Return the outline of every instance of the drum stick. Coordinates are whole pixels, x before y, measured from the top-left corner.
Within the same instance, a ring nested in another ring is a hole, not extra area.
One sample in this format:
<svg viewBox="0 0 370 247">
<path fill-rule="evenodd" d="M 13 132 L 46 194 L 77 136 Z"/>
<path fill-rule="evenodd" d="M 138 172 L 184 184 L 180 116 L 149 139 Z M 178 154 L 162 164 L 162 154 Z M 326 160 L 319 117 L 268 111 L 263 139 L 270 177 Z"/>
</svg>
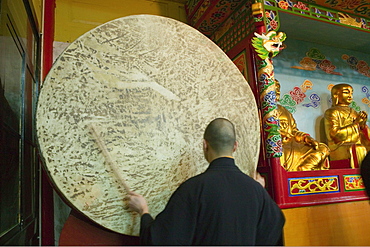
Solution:
<svg viewBox="0 0 370 247">
<path fill-rule="evenodd" d="M 112 169 L 116 177 L 123 186 L 128 194 L 129 191 L 130 193 L 130 188 L 123 177 L 120 173 L 118 167 L 115 162 L 114 163 L 106 147 L 97 131 L 95 126 L 91 123 L 88 126 L 92 133 L 95 139 L 105 158 L 109 165 Z"/>
</svg>

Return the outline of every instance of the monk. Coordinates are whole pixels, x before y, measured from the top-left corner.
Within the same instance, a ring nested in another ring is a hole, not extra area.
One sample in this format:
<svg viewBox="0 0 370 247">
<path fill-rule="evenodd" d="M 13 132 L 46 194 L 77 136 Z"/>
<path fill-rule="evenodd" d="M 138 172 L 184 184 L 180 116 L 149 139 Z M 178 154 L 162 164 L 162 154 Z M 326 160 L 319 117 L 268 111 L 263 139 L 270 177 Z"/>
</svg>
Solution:
<svg viewBox="0 0 370 247">
<path fill-rule="evenodd" d="M 327 159 L 329 155 L 329 149 L 327 145 L 323 143 L 320 143 L 306 133 L 298 130 L 294 117 L 286 108 L 278 104 L 277 107 L 277 114 L 276 118 L 279 119 L 279 131 L 282 137 L 283 151 L 282 157 L 280 158 L 281 164 L 287 171 L 300 171 L 321 170 L 329 169 L 329 163 Z M 278 102 L 280 99 L 280 83 L 275 78 L 276 96 Z"/>
<path fill-rule="evenodd" d="M 330 160 L 342 160 L 349 159 L 352 168 L 354 168 L 360 164 L 370 149 L 370 144 L 368 136 L 368 128 L 366 124 L 367 118 L 367 113 L 363 111 L 357 112 L 349 106 L 353 99 L 353 87 L 348 84 L 337 84 L 331 89 L 332 107 L 326 110 L 324 119 L 325 131 L 328 145 L 331 150 L 330 156 Z"/>
<path fill-rule="evenodd" d="M 189 179 L 180 185 L 178 189 L 174 192 L 163 211 L 154 219 L 150 215 L 147 203 L 144 197 L 134 192 L 129 193 L 129 207 L 141 215 L 140 238 L 143 245 L 206 245 L 210 246 L 221 245 L 277 245 L 280 238 L 285 220 L 282 212 L 263 187 L 255 180 L 242 172 L 236 165 L 232 156 L 238 146 L 236 138 L 234 125 L 228 120 L 223 118 L 219 118 L 212 121 L 205 130 L 203 142 L 203 150 L 205 158 L 210 164 L 205 172 Z"/>
</svg>

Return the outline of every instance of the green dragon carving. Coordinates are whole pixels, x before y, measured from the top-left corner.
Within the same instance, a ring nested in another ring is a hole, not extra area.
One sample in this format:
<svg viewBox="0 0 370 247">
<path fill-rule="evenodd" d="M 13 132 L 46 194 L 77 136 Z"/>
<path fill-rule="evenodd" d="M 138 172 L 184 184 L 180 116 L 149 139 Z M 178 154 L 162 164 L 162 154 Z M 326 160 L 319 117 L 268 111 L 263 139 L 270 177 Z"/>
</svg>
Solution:
<svg viewBox="0 0 370 247">
<path fill-rule="evenodd" d="M 262 34 L 262 35 L 255 33 L 255 36 L 252 40 L 252 45 L 258 55 L 262 60 L 258 65 L 258 74 L 260 89 L 260 97 L 263 120 L 263 128 L 265 132 L 267 157 L 281 157 L 282 153 L 282 147 L 281 138 L 278 127 L 278 123 L 275 112 L 277 108 L 276 101 L 274 70 L 271 58 L 275 57 L 284 47 L 283 42 L 286 38 L 286 34 L 282 32 L 269 31 L 266 35 Z"/>
</svg>

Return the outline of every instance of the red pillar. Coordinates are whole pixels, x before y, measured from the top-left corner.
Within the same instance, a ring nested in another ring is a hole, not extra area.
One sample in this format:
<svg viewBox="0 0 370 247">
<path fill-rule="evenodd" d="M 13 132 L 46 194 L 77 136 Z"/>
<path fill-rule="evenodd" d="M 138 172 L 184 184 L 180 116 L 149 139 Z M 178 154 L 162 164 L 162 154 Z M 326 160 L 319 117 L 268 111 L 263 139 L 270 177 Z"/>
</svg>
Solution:
<svg viewBox="0 0 370 247">
<path fill-rule="evenodd" d="M 54 227 L 54 210 L 53 193 L 53 189 L 50 183 L 44 167 L 42 167 L 41 181 L 41 244 L 44 246 L 55 246 Z M 53 63 L 53 48 L 54 34 L 55 12 L 55 0 L 44 0 L 44 11 L 43 18 L 44 16 L 43 27 L 43 35 L 42 39 L 43 43 L 42 48 L 42 63 L 43 61 L 41 79 L 43 82 L 47 74 L 51 68 Z"/>
<path fill-rule="evenodd" d="M 44 12 L 43 33 L 43 59 L 42 80 L 44 80 L 47 74 L 51 68 L 53 63 L 53 47 L 54 37 L 55 15 L 55 0 L 44 0 Z"/>
</svg>

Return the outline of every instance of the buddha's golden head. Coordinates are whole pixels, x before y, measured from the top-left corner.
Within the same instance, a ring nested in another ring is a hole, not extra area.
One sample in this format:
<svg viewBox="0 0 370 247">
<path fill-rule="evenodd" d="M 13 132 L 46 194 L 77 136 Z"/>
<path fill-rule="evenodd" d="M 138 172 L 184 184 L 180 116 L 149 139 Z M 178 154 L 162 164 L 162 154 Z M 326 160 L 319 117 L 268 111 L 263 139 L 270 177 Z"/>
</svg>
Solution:
<svg viewBox="0 0 370 247">
<path fill-rule="evenodd" d="M 353 88 L 351 85 L 347 84 L 338 84 L 334 86 L 333 87 L 331 90 L 332 106 L 348 106 L 353 100 Z"/>
</svg>

